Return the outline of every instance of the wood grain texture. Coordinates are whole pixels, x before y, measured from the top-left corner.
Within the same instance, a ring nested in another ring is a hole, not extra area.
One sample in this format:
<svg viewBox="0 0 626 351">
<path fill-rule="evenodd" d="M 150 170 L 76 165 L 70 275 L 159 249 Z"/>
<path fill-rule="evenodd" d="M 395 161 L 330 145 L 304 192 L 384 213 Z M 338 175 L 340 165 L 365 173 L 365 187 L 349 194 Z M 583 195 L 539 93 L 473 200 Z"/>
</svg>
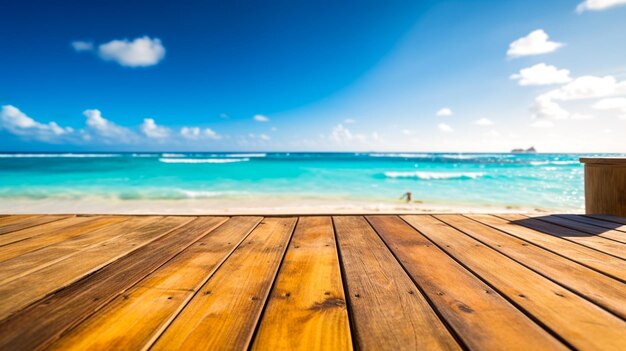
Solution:
<svg viewBox="0 0 626 351">
<path fill-rule="evenodd" d="M 605 214 L 619 216 L 626 216 L 626 165 L 623 158 L 620 160 L 611 160 L 611 165 L 606 162 L 595 164 L 587 160 L 585 166 L 584 174 L 585 192 L 585 212 L 588 214 Z"/>
<path fill-rule="evenodd" d="M 352 350 L 352 343 L 349 322 L 341 276 L 332 221 L 330 217 L 302 217 L 299 221 L 281 267 L 258 330 L 252 349 L 259 350 Z"/>
<path fill-rule="evenodd" d="M 0 285 L 5 284 L 11 281 L 64 260 L 85 250 L 95 247 L 101 247 L 108 242 L 113 241 L 122 235 L 129 233 L 135 232 L 140 228 L 160 219 L 160 217 L 150 216 L 144 217 L 127 217 L 128 220 L 106 226 L 73 238 L 6 260 L 0 264 Z"/>
<path fill-rule="evenodd" d="M 556 216 L 568 219 L 574 221 L 589 224 L 597 227 L 615 230 L 620 231 L 626 233 L 626 224 L 622 224 L 608 221 L 599 219 L 589 216 L 578 215 L 564 214 L 557 214 Z"/>
<path fill-rule="evenodd" d="M 296 218 L 266 218 L 259 225 L 233 253 L 230 257 L 193 298 L 154 344 L 152 350 L 192 349 L 197 350 L 215 350 L 225 347 L 236 350 L 242 350 L 248 347 L 260 315 L 297 220 Z"/>
<path fill-rule="evenodd" d="M 5 261 L 36 250 L 72 239 L 83 240 L 91 236 L 92 232 L 102 228 L 106 229 L 111 225 L 128 220 L 129 217 L 117 216 L 94 218 L 85 222 L 79 223 L 63 229 L 48 233 L 44 235 L 40 235 L 16 242 L 0 247 L 0 262 Z M 38 227 L 45 229 L 46 225 Z"/>
<path fill-rule="evenodd" d="M 11 347 L 15 349 L 30 350 L 43 347 L 53 341 L 63 333 L 88 317 L 107 303 L 132 286 L 187 247 L 223 222 L 224 218 L 207 217 L 200 220 L 194 220 L 194 217 L 166 217 L 143 228 L 140 233 L 144 239 L 131 245 L 132 249 L 127 249 L 123 255 L 97 271 L 14 314 L 0 323 L 0 349 Z M 35 281 L 25 285 L 34 288 L 40 283 Z M 58 280 L 57 275 L 53 269 L 48 274 Z M 92 253 L 102 255 L 106 250 L 100 250 Z M 73 266 L 80 267 L 81 261 L 76 261 Z"/>
<path fill-rule="evenodd" d="M 626 225 L 626 216 L 621 216 L 623 217 L 618 216 L 606 215 L 586 215 L 586 217 L 588 217 L 597 219 L 609 222 L 618 223 Z"/>
<path fill-rule="evenodd" d="M 71 216 L 48 216 L 26 215 L 16 215 L 12 216 L 5 216 L 0 219 L 0 235 L 16 231 L 51 222 L 70 217 Z"/>
<path fill-rule="evenodd" d="M 153 231 L 140 229 L 126 236 L 104 242 L 99 245 L 88 249 L 78 254 L 11 281 L 0 286 L 0 320 L 6 318 L 9 314 L 58 290 L 78 280 L 84 276 L 94 271 L 156 238 Z M 169 223 L 163 223 L 156 221 L 167 228 Z"/>
<path fill-rule="evenodd" d="M 589 268 L 519 239 L 505 234 L 497 230 L 460 215 L 436 215 L 435 217 L 462 232 L 478 240 L 484 244 L 528 267 L 554 281 L 572 290 L 621 317 L 626 320 L 626 285 L 614 279 Z"/>
<path fill-rule="evenodd" d="M 358 348 L 366 350 L 412 350 L 416 349 L 433 350 L 456 350 L 460 347 L 424 297 L 391 253 L 377 234 L 363 217 L 351 216 L 338 216 L 333 218 L 343 266 L 351 309 L 354 339 Z"/>
<path fill-rule="evenodd" d="M 503 232 L 521 239 L 579 263 L 611 276 L 623 282 L 626 282 L 626 271 L 624 261 L 618 258 L 560 238 L 542 233 L 520 225 L 515 224 L 505 219 L 490 215 L 467 214 L 467 217 L 497 229 Z"/>
<path fill-rule="evenodd" d="M 124 216 L 125 220 L 80 232 L 91 223 L 117 217 L 92 215 L 69 218 L 72 216 L 0 234 L 0 250 L 35 245 L 25 253 L 0 262 L 0 351 L 56 349 L 61 350 L 238 349 L 272 350 L 311 349 L 463 349 L 467 350 L 516 349 L 620 349 L 624 342 L 626 306 L 626 260 L 579 243 L 521 225 L 495 215 L 425 215 L 407 216 L 423 233 L 398 216 L 324 216 L 284 217 Z M 552 215 L 560 218 L 557 223 L 534 218 L 545 225 L 578 232 L 577 236 L 592 237 L 621 245 L 625 244 L 598 234 L 621 235 L 626 218 L 602 215 L 584 216 Z M 0 216 L 0 223 L 17 223 L 46 215 Z M 519 220 L 526 216 L 506 215 Z M 77 232 L 64 237 L 68 230 Z"/>
<path fill-rule="evenodd" d="M 590 164 L 614 165 L 626 165 L 626 158 L 622 157 L 584 157 L 579 159 L 581 163 Z"/>
<path fill-rule="evenodd" d="M 121 295 L 76 328 L 65 334 L 51 349 L 66 350 L 139 350 L 148 348 L 206 281 L 261 220 L 261 217 L 236 217 L 229 220 L 192 245 L 140 282 L 133 288 Z"/>
<path fill-rule="evenodd" d="M 609 254 L 626 260 L 626 245 L 595 235 L 591 235 L 586 233 L 557 225 L 536 219 L 527 217 L 523 215 L 509 214 L 497 215 L 502 218 L 543 233 L 551 235 Z"/>
<path fill-rule="evenodd" d="M 425 237 L 397 216 L 372 216 L 368 218 L 376 230 L 443 317 L 456 332 L 459 338 L 472 350 L 551 350 L 567 349 L 567 348 L 491 288 L 473 275 L 452 259 Z"/>
<path fill-rule="evenodd" d="M 554 224 L 569 228 L 579 232 L 601 237 L 605 238 L 625 244 L 626 242 L 626 233 L 620 231 L 597 226 L 597 225 L 586 222 L 593 219 L 581 220 L 575 220 L 561 216 L 549 215 L 550 216 L 542 215 L 541 216 L 533 215 L 530 217 Z M 576 217 L 587 218 L 582 216 L 574 216 Z"/>
<path fill-rule="evenodd" d="M 529 269 L 431 216 L 402 216 L 414 227 L 449 254 L 454 257 L 492 286 L 555 333 L 579 350 L 622 350 L 626 342 L 626 322 L 610 313 Z"/>
<path fill-rule="evenodd" d="M 0 236 L 0 246 L 4 246 L 41 235 L 53 235 L 57 233 L 62 232 L 65 230 L 89 221 L 95 219 L 91 217 L 84 217 L 79 217 L 67 218 L 47 223 L 44 225 L 39 225 L 16 231 L 11 232 Z M 2 257 L 0 253 L 0 260 Z"/>
</svg>

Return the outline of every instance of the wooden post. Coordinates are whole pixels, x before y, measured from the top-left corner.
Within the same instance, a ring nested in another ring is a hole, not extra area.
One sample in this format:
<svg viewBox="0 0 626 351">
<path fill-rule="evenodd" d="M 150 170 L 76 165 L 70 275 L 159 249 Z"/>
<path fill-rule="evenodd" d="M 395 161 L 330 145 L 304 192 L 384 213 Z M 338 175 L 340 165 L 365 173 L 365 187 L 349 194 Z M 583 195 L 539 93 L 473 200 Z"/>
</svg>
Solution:
<svg viewBox="0 0 626 351">
<path fill-rule="evenodd" d="M 586 214 L 605 214 L 626 217 L 626 158 L 581 158 L 579 161 L 585 164 L 584 182 L 585 182 L 585 210 Z"/>
</svg>

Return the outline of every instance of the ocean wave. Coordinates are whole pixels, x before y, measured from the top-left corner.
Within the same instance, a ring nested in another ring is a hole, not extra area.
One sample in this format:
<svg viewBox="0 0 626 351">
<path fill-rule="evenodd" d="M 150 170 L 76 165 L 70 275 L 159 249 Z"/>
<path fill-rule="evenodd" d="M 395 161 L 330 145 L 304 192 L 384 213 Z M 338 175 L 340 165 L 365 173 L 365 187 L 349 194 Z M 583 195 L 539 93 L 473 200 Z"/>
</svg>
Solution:
<svg viewBox="0 0 626 351">
<path fill-rule="evenodd" d="M 568 161 L 532 161 L 529 163 L 533 166 L 553 165 L 569 165 L 580 164 L 580 161 L 570 160 Z"/>
<path fill-rule="evenodd" d="M 384 175 L 389 178 L 412 178 L 424 180 L 440 180 L 463 179 L 476 179 L 485 175 L 485 173 L 477 172 L 413 172 L 385 172 Z"/>
<path fill-rule="evenodd" d="M 423 158 L 430 157 L 432 156 L 428 154 L 400 153 L 371 153 L 367 156 L 374 157 L 388 157 L 409 158 Z"/>
<path fill-rule="evenodd" d="M 110 157 L 120 157 L 123 155 L 117 154 L 92 154 L 70 153 L 57 154 L 53 153 L 25 153 L 21 154 L 0 154 L 0 158 L 87 158 Z"/>
<path fill-rule="evenodd" d="M 176 153 L 164 153 L 160 155 L 163 157 L 167 157 L 167 158 L 171 157 L 176 158 L 184 157 L 188 156 L 186 154 Z"/>
<path fill-rule="evenodd" d="M 198 159 L 176 158 L 159 158 L 159 162 L 165 163 L 182 164 L 217 164 L 228 163 L 245 162 L 251 160 L 248 158 L 242 158 L 220 159 L 213 158 L 209 159 Z"/>
<path fill-rule="evenodd" d="M 504 154 L 443 154 L 445 155 L 440 155 L 441 158 L 449 159 L 462 160 L 468 160 L 481 159 L 490 158 L 501 159 L 505 158 L 506 159 L 514 157 L 514 155 Z"/>
<path fill-rule="evenodd" d="M 141 158 L 147 158 L 156 157 L 160 157 L 160 155 L 159 154 L 145 153 L 135 153 L 131 154 L 132 157 Z"/>
<path fill-rule="evenodd" d="M 235 154 L 228 154 L 224 155 L 225 157 L 234 158 L 247 158 L 256 157 L 260 158 L 268 156 L 265 154 L 267 153 L 237 153 Z"/>
</svg>

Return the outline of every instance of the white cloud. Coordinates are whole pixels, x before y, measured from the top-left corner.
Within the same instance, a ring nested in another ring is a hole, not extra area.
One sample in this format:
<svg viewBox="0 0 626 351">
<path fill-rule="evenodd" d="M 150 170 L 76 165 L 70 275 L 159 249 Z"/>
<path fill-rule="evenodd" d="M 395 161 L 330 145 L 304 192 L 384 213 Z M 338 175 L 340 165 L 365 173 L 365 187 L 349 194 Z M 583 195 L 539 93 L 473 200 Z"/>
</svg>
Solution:
<svg viewBox="0 0 626 351">
<path fill-rule="evenodd" d="M 554 123 L 552 121 L 548 120 L 538 120 L 534 122 L 530 125 L 534 128 L 550 128 L 554 127 Z"/>
<path fill-rule="evenodd" d="M 89 129 L 105 139 L 105 141 L 109 142 L 113 141 L 121 143 L 130 143 L 136 141 L 136 135 L 128 129 L 120 126 L 104 118 L 99 110 L 95 109 L 87 109 L 83 113 L 87 119 L 86 124 Z"/>
<path fill-rule="evenodd" d="M 453 128 L 448 125 L 443 123 L 439 123 L 441 124 L 438 124 L 438 129 L 443 132 L 448 133 L 453 132 Z"/>
<path fill-rule="evenodd" d="M 570 76 L 570 71 L 566 69 L 558 69 L 557 67 L 543 63 L 539 63 L 531 67 L 521 69 L 519 73 L 511 75 L 509 79 L 517 80 L 519 85 L 523 86 L 538 85 L 543 85 L 560 84 L 569 82 L 572 80 Z"/>
<path fill-rule="evenodd" d="M 552 119 L 556 120 L 561 119 L 565 119 L 569 117 L 569 112 L 562 108 L 559 104 L 555 102 L 548 96 L 541 95 L 536 98 L 534 103 L 531 109 L 533 119 Z"/>
<path fill-rule="evenodd" d="M 73 133 L 73 129 L 69 127 L 60 127 L 56 122 L 42 123 L 38 122 L 20 111 L 17 107 L 10 105 L 4 105 L 0 111 L 0 128 L 5 130 L 12 134 L 29 139 L 33 139 L 41 141 L 50 142 L 59 141 L 59 138 Z"/>
<path fill-rule="evenodd" d="M 149 138 L 158 139 L 163 139 L 167 138 L 170 134 L 170 130 L 165 127 L 157 125 L 154 119 L 150 118 L 145 118 L 143 123 L 140 127 L 141 132 Z"/>
<path fill-rule="evenodd" d="M 356 123 L 356 120 L 351 118 L 348 118 L 344 120 L 344 123 L 347 124 L 352 124 Z"/>
<path fill-rule="evenodd" d="M 86 51 L 92 51 L 94 47 L 92 42 L 82 41 L 72 41 L 71 45 L 75 51 L 79 52 Z"/>
<path fill-rule="evenodd" d="M 574 100 L 596 98 L 607 97 L 619 95 L 626 95 L 626 81 L 619 82 L 612 76 L 599 77 L 593 76 L 582 76 L 556 90 L 553 90 L 545 94 L 551 98 L 557 100 Z"/>
<path fill-rule="evenodd" d="M 411 130 L 407 129 L 403 129 L 401 130 L 402 134 L 407 135 L 412 135 L 415 133 Z"/>
<path fill-rule="evenodd" d="M 614 110 L 612 109 L 622 110 L 626 113 L 626 98 L 625 98 L 619 97 L 621 98 L 608 98 L 600 100 L 593 105 L 592 108 L 600 110 Z"/>
<path fill-rule="evenodd" d="M 619 117 L 622 119 L 626 119 L 626 98 L 618 98 L 608 98 L 600 100 L 591 107 L 598 110 L 612 110 L 620 112 L 621 114 Z"/>
<path fill-rule="evenodd" d="M 221 139 L 220 135 L 211 129 L 209 128 L 202 129 L 198 127 L 182 127 L 180 130 L 180 135 L 184 138 L 190 140 L 196 140 L 204 138 L 208 139 L 217 140 Z"/>
<path fill-rule="evenodd" d="M 199 138 L 201 133 L 201 131 L 199 127 L 182 127 L 180 131 L 181 136 L 187 139 L 189 139 L 194 140 Z"/>
<path fill-rule="evenodd" d="M 265 134 L 261 134 L 257 137 L 260 139 L 264 141 L 268 141 L 272 138 L 269 135 Z"/>
<path fill-rule="evenodd" d="M 493 125 L 493 122 L 490 120 L 486 118 L 482 118 L 474 122 L 477 125 L 484 126 L 488 126 Z"/>
<path fill-rule="evenodd" d="M 556 101 L 564 101 L 601 98 L 623 95 L 626 95 L 626 81 L 619 81 L 611 76 L 600 77 L 592 76 L 585 76 L 577 78 L 557 89 L 552 90 L 537 97 L 532 108 L 534 120 L 543 118 L 550 119 L 565 119 L 570 117 L 570 113 L 561 107 Z"/>
<path fill-rule="evenodd" d="M 576 11 L 579 13 L 589 10 L 590 11 L 600 11 L 604 10 L 621 5 L 626 4 L 626 0 L 586 0 L 577 6 Z"/>
<path fill-rule="evenodd" d="M 330 139 L 331 139 L 339 143 L 349 142 L 350 141 L 354 139 L 354 137 L 350 130 L 346 128 L 341 124 L 339 124 L 333 128 L 330 135 Z"/>
<path fill-rule="evenodd" d="M 436 112 L 436 115 L 440 117 L 445 117 L 453 115 L 453 111 L 449 108 L 442 108 Z"/>
<path fill-rule="evenodd" d="M 254 122 L 255 121 L 260 122 L 268 122 L 271 120 L 268 117 L 263 115 L 258 114 L 253 117 Z"/>
<path fill-rule="evenodd" d="M 142 67 L 156 65 L 164 58 L 166 51 L 158 38 L 153 38 L 146 36 L 130 41 L 126 39 L 122 40 L 113 40 L 107 43 L 99 45 L 98 54 L 102 59 L 114 61 L 123 66 L 134 67 Z"/>
<path fill-rule="evenodd" d="M 203 130 L 203 134 L 206 138 L 216 140 L 221 139 L 221 136 L 213 130 L 210 128 L 206 128 Z"/>
<path fill-rule="evenodd" d="M 526 36 L 516 40 L 511 43 L 507 52 L 507 56 L 512 57 L 516 57 L 543 54 L 553 52 L 566 44 L 557 42 L 549 41 L 549 35 L 542 29 L 538 29 L 533 31 Z"/>
</svg>

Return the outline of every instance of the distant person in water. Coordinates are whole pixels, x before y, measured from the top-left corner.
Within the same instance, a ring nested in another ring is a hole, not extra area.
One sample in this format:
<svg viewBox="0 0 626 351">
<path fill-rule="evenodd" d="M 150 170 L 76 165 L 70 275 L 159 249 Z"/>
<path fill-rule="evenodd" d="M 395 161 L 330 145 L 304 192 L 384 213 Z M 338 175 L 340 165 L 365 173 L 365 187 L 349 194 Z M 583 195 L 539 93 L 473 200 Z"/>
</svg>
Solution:
<svg viewBox="0 0 626 351">
<path fill-rule="evenodd" d="M 402 195 L 400 199 L 402 199 L 406 198 L 407 203 L 410 203 L 412 200 L 412 193 L 409 191 L 406 192 Z"/>
</svg>

